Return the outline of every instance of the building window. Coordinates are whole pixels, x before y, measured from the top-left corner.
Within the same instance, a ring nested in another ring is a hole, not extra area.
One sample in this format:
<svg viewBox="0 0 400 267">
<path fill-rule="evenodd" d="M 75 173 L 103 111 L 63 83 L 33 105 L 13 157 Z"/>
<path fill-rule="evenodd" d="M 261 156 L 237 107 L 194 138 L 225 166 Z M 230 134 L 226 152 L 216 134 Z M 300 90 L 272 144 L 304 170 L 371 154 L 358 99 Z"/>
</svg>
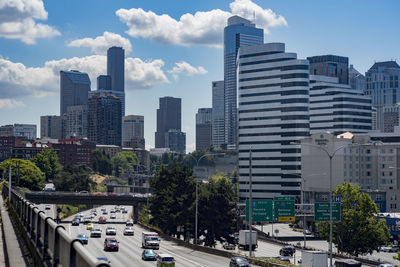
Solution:
<svg viewBox="0 0 400 267">
<path fill-rule="evenodd" d="M 371 169 L 371 164 L 366 164 L 366 168 L 369 169 Z"/>
<path fill-rule="evenodd" d="M 381 184 L 386 184 L 386 180 L 385 179 L 381 179 Z"/>
<path fill-rule="evenodd" d="M 393 176 L 393 173 L 391 172 L 389 172 L 389 176 Z"/>
<path fill-rule="evenodd" d="M 385 154 L 385 149 L 381 149 L 381 153 L 384 154 Z"/>
<path fill-rule="evenodd" d="M 381 176 L 385 176 L 385 172 L 381 172 Z"/>
<path fill-rule="evenodd" d="M 385 168 L 385 163 L 384 165 L 383 163 L 381 168 Z"/>
<path fill-rule="evenodd" d="M 376 195 L 376 199 L 375 197 L 376 201 L 382 201 L 382 195 Z"/>
<path fill-rule="evenodd" d="M 328 200 L 328 196 L 326 195 L 321 195 L 321 198 L 323 201 L 327 201 Z"/>
<path fill-rule="evenodd" d="M 371 150 L 369 149 L 367 149 L 366 153 L 369 154 L 371 154 Z"/>
</svg>

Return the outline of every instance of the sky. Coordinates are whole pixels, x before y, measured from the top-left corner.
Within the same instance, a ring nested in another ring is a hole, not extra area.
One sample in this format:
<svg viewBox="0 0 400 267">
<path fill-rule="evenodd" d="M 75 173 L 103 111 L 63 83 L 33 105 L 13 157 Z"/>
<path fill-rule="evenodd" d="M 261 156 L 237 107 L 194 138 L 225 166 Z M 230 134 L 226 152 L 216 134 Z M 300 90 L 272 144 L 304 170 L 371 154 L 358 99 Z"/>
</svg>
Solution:
<svg viewBox="0 0 400 267">
<path fill-rule="evenodd" d="M 182 98 L 182 131 L 186 132 L 187 152 L 195 149 L 195 114 L 199 108 L 212 107 L 211 81 L 223 80 L 223 31 L 228 17 L 238 15 L 255 21 L 257 27 L 264 29 L 265 42 L 284 42 L 288 52 L 294 52 L 301 58 L 318 55 L 331 54 L 349 57 L 349 62 L 363 74 L 377 61 L 400 60 L 400 15 L 400 0 L 373 1 L 369 0 L 309 0 L 305 1 L 291 0 L 268 1 L 264 0 L 206 0 L 198 1 L 176 0 L 163 1 L 155 0 L 99 0 L 95 1 L 83 0 L 54 1 L 48 0 L 0 0 L 0 125 L 19 123 L 36 123 L 40 134 L 40 115 L 59 115 L 59 71 L 74 69 L 89 73 L 92 91 L 96 89 L 96 76 L 106 73 L 106 49 L 114 45 L 125 47 L 125 67 L 126 115 L 143 115 L 145 119 L 145 139 L 147 148 L 154 147 L 154 134 L 156 130 L 156 112 L 160 97 L 169 96 Z"/>
</svg>

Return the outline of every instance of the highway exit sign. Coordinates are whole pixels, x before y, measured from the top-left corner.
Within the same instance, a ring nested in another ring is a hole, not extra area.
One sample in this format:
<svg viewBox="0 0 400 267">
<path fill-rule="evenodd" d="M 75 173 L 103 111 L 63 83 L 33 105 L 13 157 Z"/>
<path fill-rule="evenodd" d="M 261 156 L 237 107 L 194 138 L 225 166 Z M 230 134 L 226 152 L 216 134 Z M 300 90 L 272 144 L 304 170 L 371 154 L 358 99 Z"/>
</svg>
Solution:
<svg viewBox="0 0 400 267">
<path fill-rule="evenodd" d="M 273 217 L 273 204 L 272 200 L 264 199 L 255 199 L 257 200 L 252 200 L 252 206 L 251 204 L 252 210 L 252 222 L 265 222 L 272 221 Z M 249 219 L 249 200 L 246 200 L 246 220 L 248 223 Z"/>
<path fill-rule="evenodd" d="M 279 197 L 274 197 L 274 221 L 279 222 L 291 222 L 295 220 L 295 198 L 292 196 L 277 196 Z"/>
<path fill-rule="evenodd" d="M 330 220 L 330 203 L 326 202 L 316 202 L 314 205 L 315 217 L 315 221 L 322 222 L 329 222 Z M 335 202 L 333 203 L 332 204 L 332 221 L 337 222 L 341 221 L 341 203 L 339 202 Z"/>
</svg>

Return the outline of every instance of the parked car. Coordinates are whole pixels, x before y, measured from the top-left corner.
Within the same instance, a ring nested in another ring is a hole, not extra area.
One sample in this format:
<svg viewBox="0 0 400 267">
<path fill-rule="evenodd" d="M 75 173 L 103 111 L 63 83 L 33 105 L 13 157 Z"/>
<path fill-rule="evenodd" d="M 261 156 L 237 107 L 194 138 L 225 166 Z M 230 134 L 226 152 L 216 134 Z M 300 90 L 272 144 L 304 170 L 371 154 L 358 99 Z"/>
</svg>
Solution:
<svg viewBox="0 0 400 267">
<path fill-rule="evenodd" d="M 101 229 L 97 228 L 95 228 L 91 230 L 90 233 L 90 237 L 101 237 Z"/>
<path fill-rule="evenodd" d="M 126 227 L 125 228 L 123 232 L 124 235 L 129 235 L 133 236 L 134 235 L 134 231 L 133 227 L 128 227 L 130 226 Z"/>
<path fill-rule="evenodd" d="M 104 250 L 107 251 L 118 251 L 119 249 L 119 242 L 115 239 L 117 238 L 106 238 L 104 242 Z"/>
<path fill-rule="evenodd" d="M 234 250 L 236 247 L 236 245 L 231 243 L 225 242 L 223 244 L 223 248 L 227 250 Z"/>
<path fill-rule="evenodd" d="M 295 248 L 292 246 L 286 246 L 282 248 L 281 248 L 279 252 L 280 255 L 283 256 L 293 256 L 293 255 L 295 252 Z"/>
<path fill-rule="evenodd" d="M 142 253 L 142 260 L 146 260 L 144 261 L 150 260 L 155 261 L 156 259 L 157 254 L 155 253 L 153 249 L 144 249 Z"/>
<path fill-rule="evenodd" d="M 233 267 L 249 267 L 251 266 L 249 262 L 243 257 L 233 257 L 232 259 L 231 257 L 230 265 L 228 266 Z"/>
<path fill-rule="evenodd" d="M 88 237 L 84 234 L 79 234 L 77 235 L 77 239 L 79 239 L 82 243 L 82 244 L 86 245 L 84 244 L 88 244 Z"/>
<path fill-rule="evenodd" d="M 112 226 L 110 226 L 106 228 L 106 235 L 116 235 L 116 228 Z"/>
</svg>

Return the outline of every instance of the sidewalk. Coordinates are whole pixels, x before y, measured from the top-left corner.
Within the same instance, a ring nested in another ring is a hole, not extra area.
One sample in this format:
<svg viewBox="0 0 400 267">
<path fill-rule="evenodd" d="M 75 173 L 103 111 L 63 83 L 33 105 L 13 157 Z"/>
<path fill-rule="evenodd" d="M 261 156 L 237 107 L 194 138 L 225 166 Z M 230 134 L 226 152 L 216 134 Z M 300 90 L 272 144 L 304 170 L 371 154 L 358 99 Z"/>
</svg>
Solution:
<svg viewBox="0 0 400 267">
<path fill-rule="evenodd" d="M 8 213 L 6 209 L 3 205 L 3 198 L 0 194 L 0 204 L 2 223 L 2 230 L 0 233 L 1 237 L 0 244 L 3 249 L 3 253 L 0 254 L 0 266 L 6 266 L 5 259 L 6 255 L 8 255 L 9 266 L 28 266 L 24 259 L 23 251 L 17 236 L 14 228 L 12 224 Z M 4 244 L 3 239 L 5 242 Z"/>
</svg>

